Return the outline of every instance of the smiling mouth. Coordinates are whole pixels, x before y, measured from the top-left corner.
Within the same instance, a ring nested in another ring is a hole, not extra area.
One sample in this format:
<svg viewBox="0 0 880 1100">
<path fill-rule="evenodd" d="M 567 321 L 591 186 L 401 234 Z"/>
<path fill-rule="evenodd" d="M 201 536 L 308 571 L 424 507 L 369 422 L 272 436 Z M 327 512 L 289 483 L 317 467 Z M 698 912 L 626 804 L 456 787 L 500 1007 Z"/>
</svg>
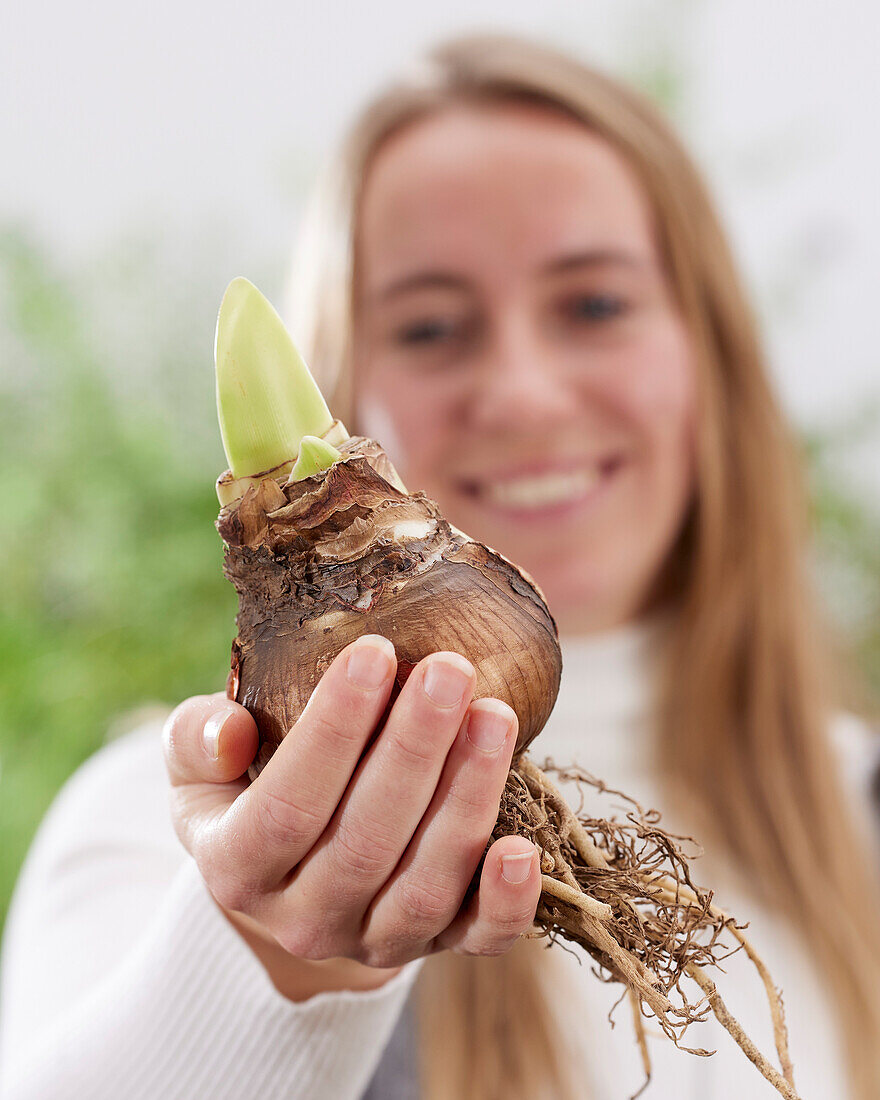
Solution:
<svg viewBox="0 0 880 1100">
<path fill-rule="evenodd" d="M 530 514 L 565 511 L 591 500 L 624 463 L 622 457 L 615 456 L 599 461 L 526 470 L 515 473 L 506 472 L 482 478 L 465 480 L 460 483 L 463 491 L 472 498 L 494 509 L 523 516 Z"/>
</svg>

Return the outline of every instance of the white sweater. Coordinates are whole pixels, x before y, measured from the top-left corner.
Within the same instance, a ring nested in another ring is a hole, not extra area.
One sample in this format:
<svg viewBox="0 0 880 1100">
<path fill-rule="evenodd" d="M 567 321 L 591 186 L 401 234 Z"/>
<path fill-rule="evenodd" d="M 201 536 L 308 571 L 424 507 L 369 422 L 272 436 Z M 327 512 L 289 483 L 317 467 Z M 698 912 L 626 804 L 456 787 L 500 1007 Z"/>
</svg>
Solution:
<svg viewBox="0 0 880 1100">
<path fill-rule="evenodd" d="M 251 1100 L 358 1100 L 370 1080 L 420 969 L 416 962 L 378 991 L 323 994 L 295 1005 L 276 992 L 260 963 L 218 910 L 170 825 L 158 725 L 152 724 L 107 745 L 66 784 L 39 831 L 16 890 L 4 940 L 0 995 L 0 1095 L 3 1100 Z M 550 722 L 536 747 L 535 757 L 578 763 L 650 806 L 658 802 L 651 764 L 651 681 L 658 641 L 656 627 L 631 626 L 605 636 L 565 645 L 562 692 Z M 718 892 L 721 904 L 751 924 L 751 935 L 784 993 L 797 1081 L 804 1100 L 837 1100 L 845 1095 L 839 1046 L 816 976 L 789 930 L 732 887 Z M 628 1009 L 622 1004 L 613 1031 L 605 1017 L 619 990 L 602 984 L 571 955 L 558 948 L 552 952 L 568 1029 L 582 1050 L 591 1100 L 626 1100 L 643 1082 Z M 718 1049 L 711 1059 L 682 1054 L 660 1037 L 650 1039 L 655 1075 L 645 1100 L 749 1100 L 777 1096 L 713 1019 L 688 1033 L 692 1044 Z M 845 777 L 865 829 L 874 829 L 867 790 L 878 752 L 874 736 L 855 719 L 840 718 L 833 731 Z M 772 1055 L 772 1033 L 760 983 L 740 953 L 718 979 L 722 995 L 762 1048 Z M 696 881 L 715 887 L 724 870 L 697 864 Z"/>
</svg>

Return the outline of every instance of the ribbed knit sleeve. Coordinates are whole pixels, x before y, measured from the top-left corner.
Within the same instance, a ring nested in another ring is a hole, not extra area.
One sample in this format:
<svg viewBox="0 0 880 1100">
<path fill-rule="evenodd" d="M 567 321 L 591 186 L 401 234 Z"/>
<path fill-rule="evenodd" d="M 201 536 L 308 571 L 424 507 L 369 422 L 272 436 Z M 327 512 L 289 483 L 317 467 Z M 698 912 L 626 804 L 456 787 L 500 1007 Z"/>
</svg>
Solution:
<svg viewBox="0 0 880 1100">
<path fill-rule="evenodd" d="M 198 1100 L 358 1098 L 368 1084 L 419 969 L 414 963 L 376 991 L 324 993 L 296 1005 L 277 992 L 259 961 L 216 906 L 191 859 L 177 845 L 164 816 L 164 790 L 154 802 L 162 772 L 152 754 L 159 737 L 138 735 L 99 754 L 63 793 L 41 831 L 17 890 L 4 944 L 0 1040 L 3 1100 L 121 1100 Z"/>
</svg>

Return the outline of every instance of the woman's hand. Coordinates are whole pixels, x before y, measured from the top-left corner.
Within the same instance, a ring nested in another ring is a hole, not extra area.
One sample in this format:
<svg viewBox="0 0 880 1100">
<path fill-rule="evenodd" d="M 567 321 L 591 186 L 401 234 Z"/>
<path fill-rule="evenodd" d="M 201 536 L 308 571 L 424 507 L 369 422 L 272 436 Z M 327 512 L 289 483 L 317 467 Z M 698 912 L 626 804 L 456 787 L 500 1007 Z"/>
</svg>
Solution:
<svg viewBox="0 0 880 1100">
<path fill-rule="evenodd" d="M 319 960 L 353 960 L 364 967 L 386 970 L 441 949 L 493 956 L 507 951 L 532 922 L 541 890 L 537 848 L 524 838 L 504 837 L 489 848 L 475 894 L 462 904 L 494 825 L 516 738 L 516 714 L 498 699 L 472 700 L 475 678 L 472 666 L 457 653 L 435 653 L 419 663 L 409 677 L 376 739 L 369 743 L 385 712 L 397 668 L 392 643 L 378 636 L 364 636 L 343 650 L 325 673 L 298 722 L 253 784 L 242 779 L 259 746 L 256 725 L 246 709 L 220 695 L 197 697 L 180 704 L 165 726 L 165 753 L 172 789 L 172 811 L 177 834 L 195 859 L 212 895 L 264 962 L 279 989 L 296 1000 L 322 989 L 380 984 L 389 976 L 344 963 L 314 964 Z"/>
</svg>

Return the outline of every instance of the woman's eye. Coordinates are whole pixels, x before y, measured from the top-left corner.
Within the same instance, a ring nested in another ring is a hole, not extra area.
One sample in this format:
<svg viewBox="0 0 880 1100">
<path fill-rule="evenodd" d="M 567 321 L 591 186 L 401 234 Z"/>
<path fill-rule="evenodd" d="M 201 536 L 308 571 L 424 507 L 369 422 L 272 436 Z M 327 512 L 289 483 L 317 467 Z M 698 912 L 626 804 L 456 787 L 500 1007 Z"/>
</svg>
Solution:
<svg viewBox="0 0 880 1100">
<path fill-rule="evenodd" d="M 593 294 L 591 295 L 580 295 L 568 300 L 564 307 L 564 313 L 574 321 L 598 322 L 605 321 L 618 317 L 626 311 L 626 302 L 618 296 L 605 294 Z"/>
<path fill-rule="evenodd" d="M 429 347 L 454 338 L 458 335 L 460 327 L 457 323 L 437 318 L 431 318 L 412 322 L 401 327 L 397 333 L 397 339 L 400 344 L 412 347 Z"/>
</svg>

